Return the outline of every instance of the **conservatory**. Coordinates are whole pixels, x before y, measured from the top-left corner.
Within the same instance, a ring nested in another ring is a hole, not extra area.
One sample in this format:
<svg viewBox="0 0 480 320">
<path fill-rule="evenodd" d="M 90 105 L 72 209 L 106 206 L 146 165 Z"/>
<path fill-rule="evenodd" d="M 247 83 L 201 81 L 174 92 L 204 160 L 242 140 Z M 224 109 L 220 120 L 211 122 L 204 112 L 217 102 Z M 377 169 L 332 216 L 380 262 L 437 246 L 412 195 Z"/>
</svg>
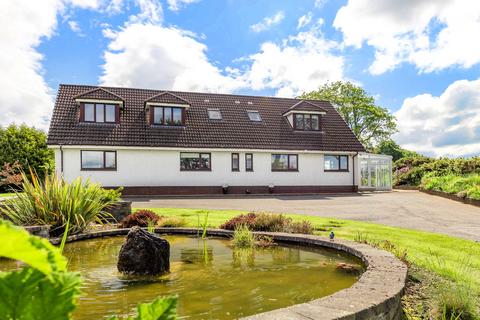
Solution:
<svg viewBox="0 0 480 320">
<path fill-rule="evenodd" d="M 359 190 L 392 190 L 392 157 L 388 155 L 374 154 L 363 153 L 358 155 L 360 169 Z"/>
</svg>

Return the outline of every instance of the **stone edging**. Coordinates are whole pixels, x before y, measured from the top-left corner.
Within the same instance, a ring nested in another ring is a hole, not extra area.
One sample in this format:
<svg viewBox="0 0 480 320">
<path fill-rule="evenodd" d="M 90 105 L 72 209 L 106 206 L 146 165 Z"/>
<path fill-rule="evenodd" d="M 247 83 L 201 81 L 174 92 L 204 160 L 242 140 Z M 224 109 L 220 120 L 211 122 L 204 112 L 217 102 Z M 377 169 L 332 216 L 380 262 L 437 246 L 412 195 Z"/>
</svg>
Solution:
<svg viewBox="0 0 480 320">
<path fill-rule="evenodd" d="M 454 194 L 449 194 L 449 193 L 432 190 L 418 189 L 422 192 L 428 194 L 445 198 L 459 202 L 472 205 L 479 207 L 480 207 L 480 200 L 465 198 L 461 198 L 457 196 Z"/>
<path fill-rule="evenodd" d="M 395 320 L 400 319 L 402 311 L 401 306 L 401 298 L 405 285 L 407 274 L 407 266 L 396 258 L 393 254 L 372 247 L 368 245 L 342 240 L 331 241 L 322 237 L 310 235 L 258 232 L 262 234 L 270 236 L 276 241 L 286 242 L 311 246 L 321 246 L 346 252 L 362 259 L 367 268 L 358 281 L 351 287 L 337 292 L 329 296 L 308 302 L 243 318 L 245 320 L 335 320 L 353 320 L 370 319 Z M 68 241 L 73 241 L 107 236 L 124 235 L 128 233 L 129 229 L 115 229 L 75 235 L 68 237 Z M 197 234 L 198 229 L 188 228 L 155 228 L 156 233 Z M 233 232 L 225 230 L 209 229 L 207 234 L 211 236 L 230 237 Z M 57 238 L 49 240 L 54 244 L 58 244 L 61 240 Z"/>
</svg>

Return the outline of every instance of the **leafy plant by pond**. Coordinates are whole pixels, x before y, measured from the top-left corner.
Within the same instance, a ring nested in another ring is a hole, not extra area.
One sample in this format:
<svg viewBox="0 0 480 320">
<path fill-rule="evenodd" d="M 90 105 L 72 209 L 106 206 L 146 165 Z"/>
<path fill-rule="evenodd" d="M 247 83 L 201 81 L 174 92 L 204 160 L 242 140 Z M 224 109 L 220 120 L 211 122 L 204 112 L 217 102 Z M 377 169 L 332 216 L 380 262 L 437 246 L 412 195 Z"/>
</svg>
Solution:
<svg viewBox="0 0 480 320">
<path fill-rule="evenodd" d="M 312 234 L 314 229 L 311 223 L 307 221 L 294 222 L 292 219 L 281 214 L 259 213 L 249 213 L 247 214 L 242 214 L 232 218 L 224 223 L 220 227 L 221 229 L 234 230 L 241 226 L 247 226 L 252 231 L 277 232 Z"/>
<path fill-rule="evenodd" d="M 48 175 L 41 181 L 36 175 L 32 173 L 30 181 L 23 172 L 23 176 L 22 193 L 16 193 L 16 197 L 10 198 L 4 201 L 4 208 L 0 209 L 3 214 L 4 214 L 17 225 L 51 225 L 50 233 L 54 236 L 61 235 L 64 231 L 67 222 L 70 218 L 70 227 L 69 234 L 82 232 L 91 223 L 101 223 L 110 216 L 105 210 L 114 203 L 117 199 L 110 194 L 105 197 L 105 190 L 100 185 L 92 183 L 88 180 L 84 181 L 80 178 L 68 183 L 61 178 L 54 174 Z"/>
<path fill-rule="evenodd" d="M 71 319 L 76 306 L 76 300 L 80 293 L 81 283 L 80 274 L 67 271 L 67 261 L 62 255 L 60 250 L 52 245 L 46 240 L 30 235 L 25 231 L 7 222 L 0 219 L 0 258 L 7 258 L 21 261 L 28 265 L 19 270 L 4 272 L 0 272 L 0 314 L 3 319 L 17 319 L 60 320 Z M 158 298 L 151 303 L 139 304 L 137 309 L 138 315 L 134 317 L 129 317 L 128 320 L 135 320 L 176 319 L 176 297 L 168 297 L 164 298 Z M 119 317 L 112 317 L 111 320 L 119 320 Z"/>
<path fill-rule="evenodd" d="M 246 225 L 242 225 L 235 229 L 232 241 L 234 247 L 237 248 L 253 248 L 255 244 L 255 238 L 253 234 Z"/>
</svg>

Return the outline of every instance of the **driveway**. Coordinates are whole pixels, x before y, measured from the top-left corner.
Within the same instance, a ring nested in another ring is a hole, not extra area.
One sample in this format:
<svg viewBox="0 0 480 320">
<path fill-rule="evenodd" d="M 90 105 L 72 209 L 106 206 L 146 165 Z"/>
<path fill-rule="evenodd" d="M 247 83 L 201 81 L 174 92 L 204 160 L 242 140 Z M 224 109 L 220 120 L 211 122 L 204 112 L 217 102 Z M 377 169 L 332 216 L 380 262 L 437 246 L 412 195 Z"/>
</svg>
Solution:
<svg viewBox="0 0 480 320">
<path fill-rule="evenodd" d="M 395 190 L 391 192 L 328 195 L 290 196 L 251 196 L 221 197 L 167 197 L 151 199 L 141 198 L 133 199 L 133 207 L 139 208 L 158 207 L 215 209 L 233 209 L 249 211 L 267 211 L 281 213 L 295 213 L 372 222 L 387 225 L 421 230 L 445 234 L 477 241 L 480 241 L 480 208 L 440 197 L 430 195 L 416 191 L 406 190 Z"/>
</svg>

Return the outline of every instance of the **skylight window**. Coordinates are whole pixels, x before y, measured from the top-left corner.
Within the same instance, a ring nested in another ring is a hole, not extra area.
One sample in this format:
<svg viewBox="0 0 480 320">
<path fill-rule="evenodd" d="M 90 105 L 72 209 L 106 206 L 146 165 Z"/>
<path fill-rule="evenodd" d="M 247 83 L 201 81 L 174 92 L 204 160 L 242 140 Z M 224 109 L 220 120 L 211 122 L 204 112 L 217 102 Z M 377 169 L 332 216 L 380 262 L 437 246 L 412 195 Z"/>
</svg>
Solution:
<svg viewBox="0 0 480 320">
<path fill-rule="evenodd" d="M 251 121 L 255 121 L 258 122 L 262 121 L 261 117 L 258 111 L 247 111 L 248 116 Z"/>
<path fill-rule="evenodd" d="M 208 109 L 208 115 L 209 119 L 214 120 L 222 120 L 222 116 L 220 110 L 218 109 Z"/>
</svg>

